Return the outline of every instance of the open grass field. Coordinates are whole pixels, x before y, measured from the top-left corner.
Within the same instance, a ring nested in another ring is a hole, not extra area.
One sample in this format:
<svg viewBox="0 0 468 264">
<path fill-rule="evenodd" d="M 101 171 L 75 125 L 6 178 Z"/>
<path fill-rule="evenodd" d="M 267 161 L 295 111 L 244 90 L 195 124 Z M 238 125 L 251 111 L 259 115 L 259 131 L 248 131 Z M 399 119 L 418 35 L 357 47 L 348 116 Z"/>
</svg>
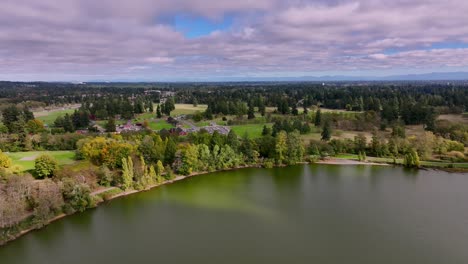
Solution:
<svg viewBox="0 0 468 264">
<path fill-rule="evenodd" d="M 245 124 L 247 125 L 237 125 L 231 126 L 231 128 L 237 135 L 242 137 L 247 133 L 250 139 L 251 138 L 260 138 L 265 124 Z M 273 126 L 270 124 L 266 124 L 269 127 Z"/>
<path fill-rule="evenodd" d="M 73 151 L 33 151 L 29 152 L 20 152 L 6 153 L 12 160 L 14 165 L 20 165 L 24 171 L 34 169 L 35 158 L 43 154 L 48 154 L 53 157 L 58 161 L 59 165 L 71 164 L 75 162 L 74 158 L 75 154 Z"/>
<path fill-rule="evenodd" d="M 199 121 L 201 122 L 193 123 L 198 127 L 202 127 L 209 126 L 211 123 L 212 122 L 218 123 L 215 121 Z"/>
<path fill-rule="evenodd" d="M 53 125 L 53 124 L 57 117 L 62 116 L 63 116 L 68 113 L 68 114 L 72 114 L 75 110 L 76 109 L 66 109 L 62 110 L 56 110 L 46 111 L 34 112 L 34 114 L 35 118 L 40 120 L 44 122 L 46 124 L 50 126 Z"/>
<path fill-rule="evenodd" d="M 310 134 L 301 135 L 301 140 L 302 138 L 303 143 L 308 144 L 312 140 L 320 140 L 321 138 L 321 134 L 319 133 L 308 133 Z"/>
<path fill-rule="evenodd" d="M 156 114 L 154 113 L 145 113 L 138 115 L 133 121 L 133 123 L 142 123 L 146 120 L 148 121 L 150 129 L 155 130 L 169 129 L 173 127 L 175 127 L 174 126 L 166 122 L 167 121 L 163 118 L 159 119 L 156 118 Z"/>
<path fill-rule="evenodd" d="M 454 114 L 448 114 L 446 115 L 441 115 L 437 118 L 440 120 L 446 120 L 451 122 L 456 123 L 468 124 L 468 115 L 464 114 L 458 114 L 460 115 Z"/>
<path fill-rule="evenodd" d="M 207 105 L 203 105 L 201 104 L 195 107 L 191 104 L 175 104 L 175 109 L 172 113 L 171 111 L 171 116 L 183 115 L 192 114 L 196 113 L 197 111 L 202 112 L 206 110 L 208 106 Z"/>
<path fill-rule="evenodd" d="M 156 130 L 169 129 L 174 127 L 173 125 L 166 122 L 165 120 L 161 119 L 156 119 L 154 120 L 149 120 L 149 126 L 152 130 Z"/>
</svg>

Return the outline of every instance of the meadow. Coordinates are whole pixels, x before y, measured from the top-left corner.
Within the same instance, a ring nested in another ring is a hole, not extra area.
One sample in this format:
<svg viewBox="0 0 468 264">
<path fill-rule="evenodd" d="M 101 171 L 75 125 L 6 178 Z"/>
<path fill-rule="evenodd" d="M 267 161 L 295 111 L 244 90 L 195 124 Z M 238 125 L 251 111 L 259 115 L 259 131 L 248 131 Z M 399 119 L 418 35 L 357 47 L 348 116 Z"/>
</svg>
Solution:
<svg viewBox="0 0 468 264">
<path fill-rule="evenodd" d="M 175 104 L 175 110 L 171 112 L 171 116 L 186 115 L 193 114 L 197 112 L 204 112 L 207 108 L 209 106 L 201 104 L 196 106 L 193 106 L 193 104 Z"/>
<path fill-rule="evenodd" d="M 76 110 L 74 109 L 61 109 L 63 110 L 58 110 L 44 111 L 34 112 L 34 115 L 36 119 L 40 120 L 49 126 L 53 125 L 55 120 L 57 119 L 57 117 L 61 116 L 63 117 L 66 113 L 71 114 Z"/>
<path fill-rule="evenodd" d="M 72 151 L 32 151 L 28 152 L 17 152 L 5 153 L 13 160 L 13 165 L 17 165 L 21 166 L 22 170 L 25 171 L 29 170 L 34 169 L 35 159 L 36 158 L 43 154 L 47 154 L 53 157 L 58 161 L 59 165 L 64 165 L 71 164 L 75 162 L 74 155 L 76 154 Z"/>
<path fill-rule="evenodd" d="M 242 137 L 246 134 L 247 134 L 249 138 L 260 138 L 262 135 L 263 128 L 265 124 L 246 124 L 244 125 L 235 125 L 231 126 L 231 128 L 238 136 Z M 271 124 L 267 124 L 266 123 L 267 127 L 271 127 Z"/>
</svg>

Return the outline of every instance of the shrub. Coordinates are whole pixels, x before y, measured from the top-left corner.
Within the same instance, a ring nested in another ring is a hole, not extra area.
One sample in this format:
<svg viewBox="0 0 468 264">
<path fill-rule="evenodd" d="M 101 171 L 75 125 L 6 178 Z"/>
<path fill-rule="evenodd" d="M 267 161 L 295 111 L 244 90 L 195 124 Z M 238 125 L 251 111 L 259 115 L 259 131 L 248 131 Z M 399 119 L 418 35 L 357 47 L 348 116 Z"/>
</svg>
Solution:
<svg viewBox="0 0 468 264">
<path fill-rule="evenodd" d="M 36 177 L 41 179 L 53 176 L 56 171 L 58 168 L 58 161 L 49 155 L 45 154 L 40 156 L 35 160 L 35 171 Z"/>
<path fill-rule="evenodd" d="M 270 159 L 266 159 L 268 160 L 265 160 L 263 164 L 264 168 L 273 168 L 274 166 L 274 161 Z"/>
<path fill-rule="evenodd" d="M 113 172 L 106 166 L 104 165 L 99 168 L 98 176 L 99 184 L 100 185 L 108 187 L 109 187 L 113 181 L 114 177 Z"/>
<path fill-rule="evenodd" d="M 90 194 L 91 192 L 90 188 L 87 184 L 79 183 L 74 180 L 70 178 L 63 179 L 62 192 L 65 202 L 69 205 L 63 210 L 69 212 L 78 211 L 82 212 L 86 209 L 93 206 L 93 201 Z"/>
<path fill-rule="evenodd" d="M 445 155 L 447 158 L 453 162 L 462 162 L 466 161 L 465 155 L 461 152 L 457 151 L 451 151 Z"/>
<path fill-rule="evenodd" d="M 12 161 L 10 157 L 5 154 L 0 150 L 0 168 L 10 168 L 12 164 Z"/>
<path fill-rule="evenodd" d="M 167 165 L 165 169 L 166 175 L 165 173 L 164 177 L 166 180 L 171 180 L 175 179 L 175 176 L 173 171 L 170 166 Z"/>
</svg>

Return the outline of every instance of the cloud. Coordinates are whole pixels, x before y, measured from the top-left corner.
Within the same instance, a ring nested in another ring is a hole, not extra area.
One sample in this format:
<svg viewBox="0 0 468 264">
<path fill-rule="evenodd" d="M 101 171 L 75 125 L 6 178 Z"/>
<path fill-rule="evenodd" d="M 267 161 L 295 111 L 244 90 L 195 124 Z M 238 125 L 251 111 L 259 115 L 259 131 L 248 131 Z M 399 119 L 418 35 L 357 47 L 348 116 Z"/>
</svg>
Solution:
<svg viewBox="0 0 468 264">
<path fill-rule="evenodd" d="M 464 0 L 399 0 L 395 1 L 373 0 L 292 0 L 288 1 L 274 0 L 219 0 L 214 2 L 210 0 L 97 0 L 3 0 L 0 6 L 0 71 L 3 76 L 65 76 L 91 76 L 97 73 L 109 77 L 129 74 L 135 76 L 142 73 L 152 76 L 164 75 L 178 77 L 223 75 L 274 74 L 279 72 L 362 71 L 377 69 L 395 69 L 412 68 L 443 69 L 449 67 L 468 67 L 468 53 L 466 49 L 454 48 L 431 48 L 434 44 L 447 43 L 468 43 L 468 28 L 466 24 L 468 2 Z M 229 15 L 234 19 L 231 27 L 197 39 L 189 39 L 175 29 L 167 18 L 181 13 L 201 16 L 216 22 Z"/>
<path fill-rule="evenodd" d="M 145 60 L 146 62 L 158 64 L 170 63 L 174 61 L 174 59 L 173 58 L 165 57 L 150 57 Z"/>
<path fill-rule="evenodd" d="M 380 54 L 373 54 L 369 55 L 369 57 L 375 59 L 379 60 L 383 60 L 387 58 L 387 55 L 379 53 Z"/>
</svg>

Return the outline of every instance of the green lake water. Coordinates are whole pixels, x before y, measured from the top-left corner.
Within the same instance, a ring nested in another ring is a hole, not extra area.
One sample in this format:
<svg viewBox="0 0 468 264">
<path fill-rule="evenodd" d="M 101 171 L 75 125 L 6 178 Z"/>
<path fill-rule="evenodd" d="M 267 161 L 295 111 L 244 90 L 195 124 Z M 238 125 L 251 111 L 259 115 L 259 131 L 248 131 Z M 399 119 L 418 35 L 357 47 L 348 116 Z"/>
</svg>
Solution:
<svg viewBox="0 0 468 264">
<path fill-rule="evenodd" d="M 271 169 L 248 169 L 215 173 L 191 178 L 146 192 L 114 200 L 91 210 L 65 218 L 0 248 L 0 264 L 41 264 L 108 263 L 154 263 L 235 264 L 253 263 L 384 264 L 468 264 L 468 174 L 447 173 L 439 171 L 408 170 L 398 167 L 366 166 L 305 165 Z"/>
</svg>

